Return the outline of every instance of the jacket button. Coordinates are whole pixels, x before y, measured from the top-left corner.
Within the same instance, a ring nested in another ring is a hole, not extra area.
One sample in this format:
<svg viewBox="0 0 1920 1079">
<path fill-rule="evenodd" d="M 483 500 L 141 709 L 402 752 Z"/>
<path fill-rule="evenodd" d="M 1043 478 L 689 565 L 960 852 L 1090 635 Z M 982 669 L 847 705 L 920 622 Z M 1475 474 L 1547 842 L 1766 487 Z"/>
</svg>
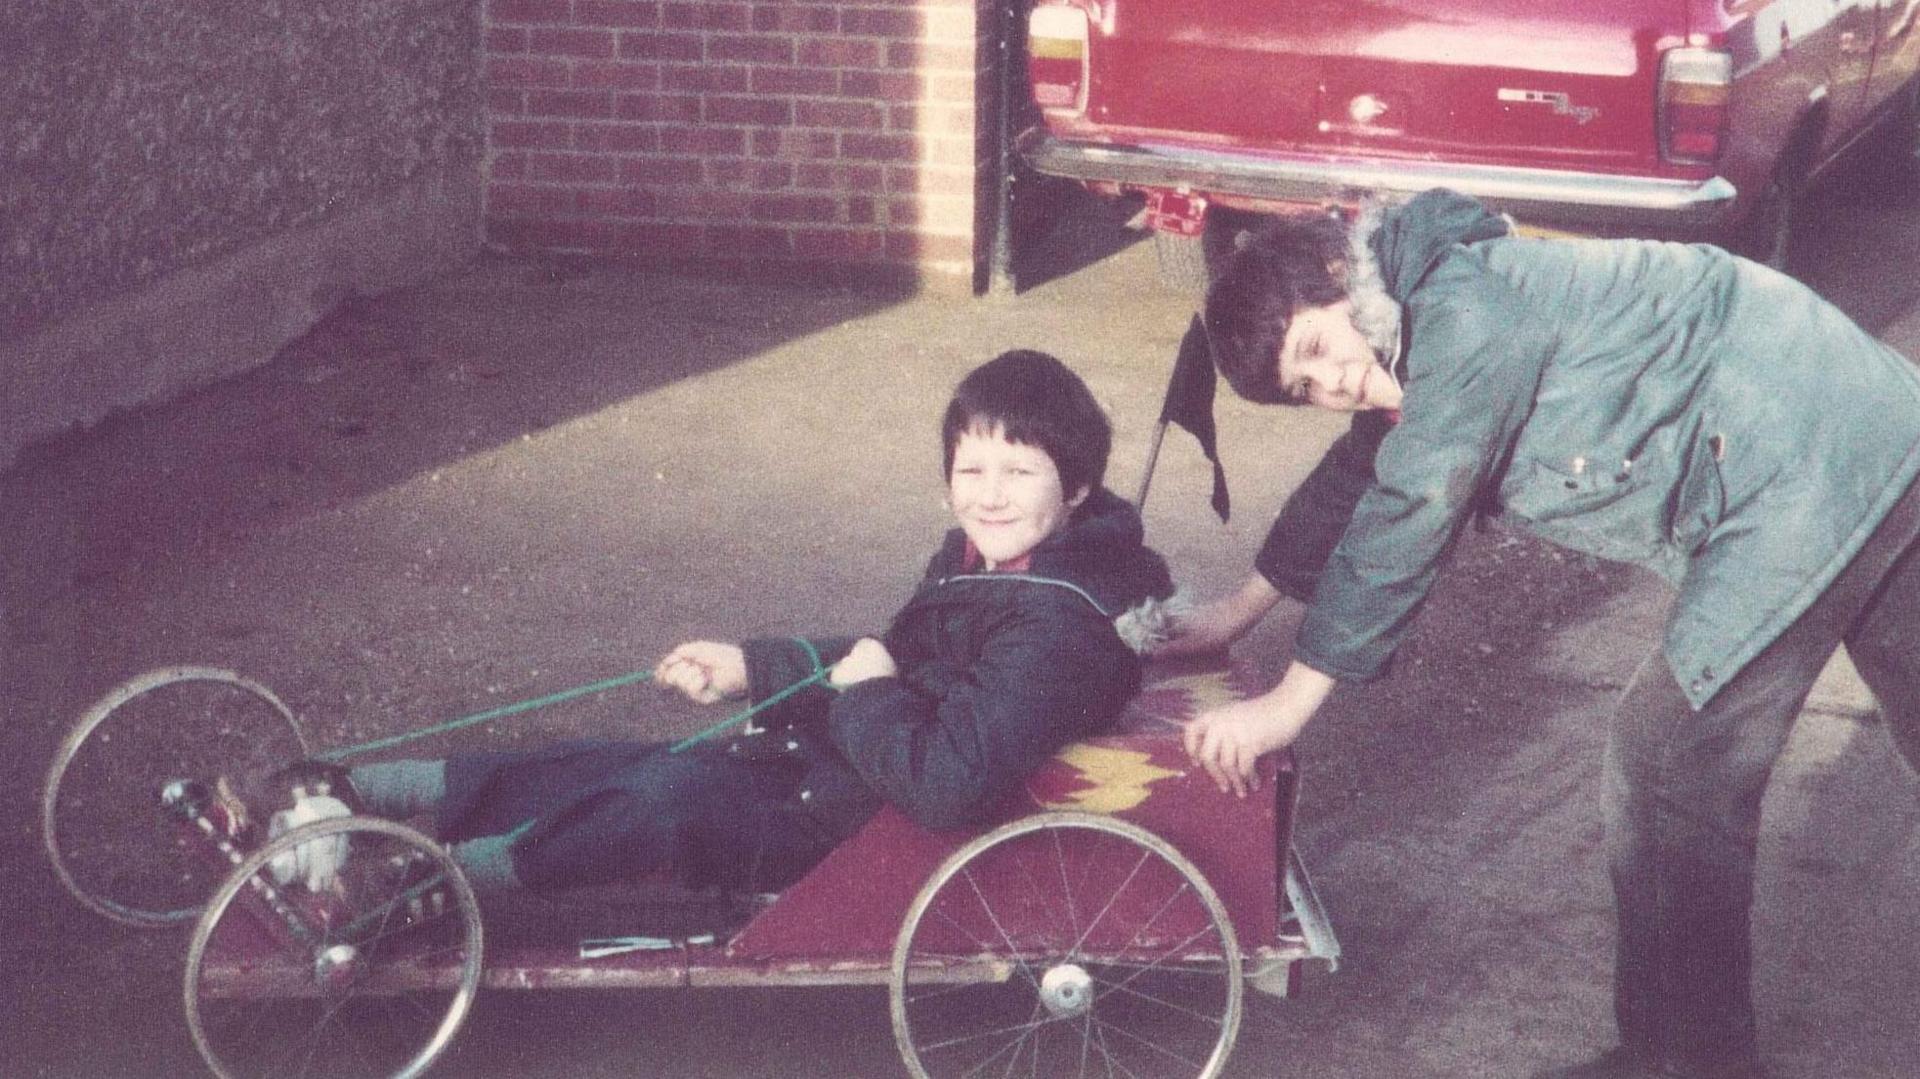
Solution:
<svg viewBox="0 0 1920 1079">
<path fill-rule="evenodd" d="M 799 800 L 804 803 L 810 802 L 813 797 L 813 792 L 809 789 L 804 789 L 799 792 Z"/>
<path fill-rule="evenodd" d="M 728 753 L 738 755 L 742 750 L 742 745 L 738 742 L 734 742 L 729 745 L 728 749 Z"/>
<path fill-rule="evenodd" d="M 790 739 L 785 744 L 785 749 L 788 751 L 796 751 L 799 747 L 799 743 L 795 740 Z"/>
<path fill-rule="evenodd" d="M 1567 489 L 1571 490 L 1578 489 L 1578 482 L 1570 479 L 1564 481 L 1564 485 Z"/>
</svg>

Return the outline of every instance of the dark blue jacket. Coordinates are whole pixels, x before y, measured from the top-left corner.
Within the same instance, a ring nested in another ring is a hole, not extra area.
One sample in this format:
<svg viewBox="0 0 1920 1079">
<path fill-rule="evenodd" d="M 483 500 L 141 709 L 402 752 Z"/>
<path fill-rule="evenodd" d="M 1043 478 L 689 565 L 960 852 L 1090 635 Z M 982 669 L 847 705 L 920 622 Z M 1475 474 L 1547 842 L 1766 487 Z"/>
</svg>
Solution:
<svg viewBox="0 0 1920 1079">
<path fill-rule="evenodd" d="M 1144 545 L 1141 523 L 1131 506 L 1104 489 L 1096 489 L 1063 529 L 1034 549 L 1028 569 L 1015 573 L 969 572 L 963 533 L 954 529 L 930 561 L 920 586 L 881 637 L 898 668 L 897 676 L 867 680 L 840 692 L 814 686 L 761 714 L 769 734 L 742 738 L 806 756 L 809 768 L 801 789 L 811 814 L 834 831 L 849 835 L 885 800 L 925 827 L 944 829 L 980 823 L 1027 775 L 1065 744 L 1101 729 L 1117 716 L 1140 686 L 1140 660 L 1114 627 L 1117 617 L 1173 591 L 1163 559 Z M 853 638 L 801 642 L 790 638 L 753 640 L 745 644 L 751 697 L 760 702 L 814 671 L 814 654 L 828 667 L 850 650 Z"/>
</svg>

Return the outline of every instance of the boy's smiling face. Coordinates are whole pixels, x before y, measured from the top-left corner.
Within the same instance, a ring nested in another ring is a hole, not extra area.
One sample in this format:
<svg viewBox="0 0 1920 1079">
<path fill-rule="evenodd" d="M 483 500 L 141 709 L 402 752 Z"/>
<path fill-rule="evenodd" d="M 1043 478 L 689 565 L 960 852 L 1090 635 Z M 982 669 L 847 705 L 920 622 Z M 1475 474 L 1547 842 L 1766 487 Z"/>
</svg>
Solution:
<svg viewBox="0 0 1920 1079">
<path fill-rule="evenodd" d="M 1068 497 L 1054 460 L 1038 446 L 1008 441 L 999 427 L 974 426 L 961 434 L 955 446 L 949 485 L 949 502 L 961 527 L 990 569 L 1022 557 L 1063 526 L 1088 493 L 1085 487 Z"/>
</svg>

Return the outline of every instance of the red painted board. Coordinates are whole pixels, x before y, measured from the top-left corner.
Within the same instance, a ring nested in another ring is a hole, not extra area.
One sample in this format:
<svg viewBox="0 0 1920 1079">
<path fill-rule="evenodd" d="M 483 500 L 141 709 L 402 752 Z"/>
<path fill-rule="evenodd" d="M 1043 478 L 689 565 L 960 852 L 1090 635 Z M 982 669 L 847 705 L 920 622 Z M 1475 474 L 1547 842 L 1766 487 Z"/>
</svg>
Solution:
<svg viewBox="0 0 1920 1079">
<path fill-rule="evenodd" d="M 1070 745 L 1027 782 L 1026 789 L 999 812 L 1000 822 L 1045 810 L 1075 810 L 1112 814 L 1153 831 L 1187 857 L 1221 896 L 1245 951 L 1277 939 L 1281 889 L 1280 838 L 1289 834 L 1294 776 L 1290 754 L 1262 761 L 1263 793 L 1243 800 L 1221 794 L 1203 772 L 1190 766 L 1178 740 L 1179 723 L 1209 706 L 1241 697 L 1251 688 L 1236 669 L 1157 669 L 1120 726 L 1126 732 Z M 775 901 L 731 941 L 727 955 L 744 962 L 879 958 L 889 954 L 908 906 L 942 861 L 979 832 L 930 833 L 888 808 Z"/>
</svg>

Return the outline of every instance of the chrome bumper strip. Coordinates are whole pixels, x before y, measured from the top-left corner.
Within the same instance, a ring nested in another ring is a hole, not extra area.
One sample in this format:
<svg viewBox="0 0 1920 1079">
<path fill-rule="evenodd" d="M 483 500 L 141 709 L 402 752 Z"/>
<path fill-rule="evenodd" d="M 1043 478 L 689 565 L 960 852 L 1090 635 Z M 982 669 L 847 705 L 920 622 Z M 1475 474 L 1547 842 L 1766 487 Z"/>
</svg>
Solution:
<svg viewBox="0 0 1920 1079">
<path fill-rule="evenodd" d="M 1598 227 L 1700 227 L 1720 223 L 1737 192 L 1727 179 L 1681 180 L 1525 168 L 1351 158 L 1277 158 L 1241 153 L 1146 144 L 1125 146 L 1059 138 L 1035 128 L 1022 135 L 1018 149 L 1032 167 L 1043 174 L 1084 181 L 1102 181 L 1143 188 L 1189 189 L 1199 193 L 1304 202 L 1351 198 L 1370 191 L 1409 194 L 1435 187 L 1447 187 L 1471 195 L 1526 220 Z"/>
</svg>

